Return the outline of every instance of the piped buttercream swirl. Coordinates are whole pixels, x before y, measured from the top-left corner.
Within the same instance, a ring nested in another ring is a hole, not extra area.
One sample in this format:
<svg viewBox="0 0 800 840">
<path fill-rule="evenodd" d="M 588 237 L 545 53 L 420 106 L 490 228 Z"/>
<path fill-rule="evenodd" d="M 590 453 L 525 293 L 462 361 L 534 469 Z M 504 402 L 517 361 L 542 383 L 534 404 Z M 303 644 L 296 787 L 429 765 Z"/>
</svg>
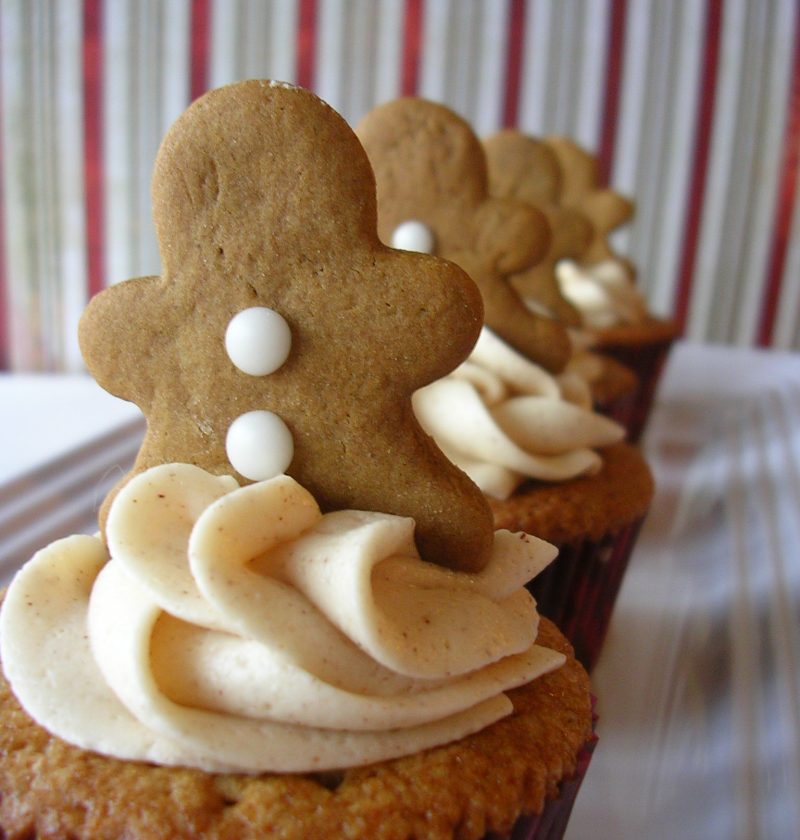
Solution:
<svg viewBox="0 0 800 840">
<path fill-rule="evenodd" d="M 623 426 L 591 410 L 591 397 L 585 380 L 574 374 L 553 376 L 515 351 L 485 327 L 469 359 L 448 376 L 416 392 L 413 398 L 414 411 L 421 424 L 450 459 L 467 473 L 486 494 L 501 499 L 507 498 L 527 478 L 548 481 L 563 481 L 598 471 L 603 461 L 595 449 L 618 442 L 625 436 Z"/>
<path fill-rule="evenodd" d="M 135 476 L 116 496 L 107 520 L 107 549 L 98 537 L 74 536 L 54 543 L 34 556 L 12 581 L 0 615 L 3 667 L 19 702 L 38 723 L 68 742 L 115 757 L 222 772 L 298 772 L 355 766 L 402 755 L 463 737 L 510 713 L 512 705 L 503 692 L 560 666 L 564 656 L 535 644 L 538 620 L 535 603 L 523 586 L 554 558 L 555 548 L 531 536 L 497 531 L 492 562 L 479 574 L 455 572 L 421 561 L 413 544 L 414 520 L 378 513 L 342 511 L 322 515 L 312 496 L 287 475 L 242 487 L 231 477 L 214 476 L 192 465 L 168 463 Z"/>
<path fill-rule="evenodd" d="M 642 323 L 647 317 L 647 303 L 633 283 L 623 264 L 617 260 L 609 259 L 589 265 L 582 265 L 572 260 L 558 261 L 556 268 L 556 275 L 562 295 L 581 312 L 586 329 L 601 329 L 615 326 Z"/>
</svg>

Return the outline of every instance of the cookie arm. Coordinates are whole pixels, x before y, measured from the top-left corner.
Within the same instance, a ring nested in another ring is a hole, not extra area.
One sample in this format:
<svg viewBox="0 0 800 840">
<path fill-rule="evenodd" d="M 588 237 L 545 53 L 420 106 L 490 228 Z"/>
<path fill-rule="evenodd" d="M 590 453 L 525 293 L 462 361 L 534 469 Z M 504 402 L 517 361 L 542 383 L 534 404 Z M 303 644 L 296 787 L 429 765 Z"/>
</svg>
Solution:
<svg viewBox="0 0 800 840">
<path fill-rule="evenodd" d="M 561 293 L 554 271 L 554 264 L 551 260 L 537 265 L 526 271 L 512 276 L 510 282 L 523 298 L 528 298 L 552 312 L 554 319 L 561 324 L 570 327 L 580 327 L 582 323 L 582 317 L 576 307 L 567 300 Z"/>
<path fill-rule="evenodd" d="M 585 255 L 585 260 L 589 263 L 617 257 L 608 241 L 608 235 L 614 230 L 630 221 L 634 212 L 634 204 L 629 199 L 610 189 L 595 191 L 584 196 L 579 207 L 583 213 L 590 221 L 594 230 L 594 235 Z"/>
<path fill-rule="evenodd" d="M 481 292 L 484 308 L 484 319 L 487 326 L 527 358 L 553 372 L 563 370 L 571 354 L 571 345 L 565 328 L 557 321 L 530 312 L 524 305 L 518 293 L 505 277 L 481 275 L 480 269 L 476 269 L 473 275 Z M 455 262 L 468 271 L 473 257 L 469 254 L 457 254 L 452 257 Z"/>
<path fill-rule="evenodd" d="M 151 374 L 146 360 L 153 358 L 157 341 L 155 331 L 166 315 L 164 303 L 152 293 L 159 277 L 148 277 L 127 281 L 107 288 L 92 299 L 80 319 L 78 333 L 80 348 L 88 369 L 101 387 L 116 396 L 135 403 L 146 413 L 151 399 Z"/>
</svg>

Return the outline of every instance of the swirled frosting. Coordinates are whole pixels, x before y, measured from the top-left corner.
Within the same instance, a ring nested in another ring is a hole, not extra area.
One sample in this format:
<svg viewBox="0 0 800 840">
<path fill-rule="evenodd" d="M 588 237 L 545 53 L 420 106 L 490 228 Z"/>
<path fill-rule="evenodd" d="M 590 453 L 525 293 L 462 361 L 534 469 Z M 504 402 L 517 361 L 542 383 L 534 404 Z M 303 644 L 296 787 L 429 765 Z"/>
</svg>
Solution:
<svg viewBox="0 0 800 840">
<path fill-rule="evenodd" d="M 622 263 L 612 258 L 589 265 L 582 265 L 572 260 L 560 260 L 556 266 L 556 274 L 560 289 L 565 298 L 581 312 L 585 327 L 599 329 L 620 325 L 641 323 L 647 316 L 646 301 L 631 281 Z"/>
<path fill-rule="evenodd" d="M 414 411 L 421 424 L 450 459 L 467 473 L 485 493 L 504 500 L 527 478 L 559 482 L 596 472 L 602 464 L 601 456 L 594 450 L 620 441 L 624 436 L 624 427 L 592 410 L 587 381 L 571 373 L 554 377 L 512 349 L 485 327 L 469 359 L 448 376 L 416 392 L 413 398 Z"/>
<path fill-rule="evenodd" d="M 311 495 L 287 475 L 241 487 L 231 477 L 214 476 L 188 464 L 167 464 L 137 475 L 117 494 L 107 521 L 107 547 L 95 536 L 72 536 L 39 551 L 18 573 L 7 592 L 0 617 L 2 657 L 6 676 L 24 709 L 48 731 L 80 747 L 116 757 L 220 772 L 307 771 L 355 766 L 406 754 L 463 737 L 510 713 L 512 704 L 503 692 L 560 666 L 564 656 L 535 644 L 538 621 L 535 603 L 523 586 L 554 558 L 555 548 L 529 535 L 497 531 L 491 563 L 479 574 L 458 573 L 421 561 L 414 547 L 412 519 L 377 513 L 341 511 L 323 515 Z"/>
</svg>

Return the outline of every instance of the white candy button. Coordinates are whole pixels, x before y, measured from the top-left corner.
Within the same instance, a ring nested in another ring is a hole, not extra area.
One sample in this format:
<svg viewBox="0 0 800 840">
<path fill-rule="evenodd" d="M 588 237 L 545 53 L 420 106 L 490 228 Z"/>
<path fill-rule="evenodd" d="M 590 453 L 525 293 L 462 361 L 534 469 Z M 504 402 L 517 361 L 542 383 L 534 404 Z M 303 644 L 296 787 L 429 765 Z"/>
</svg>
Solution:
<svg viewBox="0 0 800 840">
<path fill-rule="evenodd" d="M 408 220 L 397 226 L 393 233 L 391 243 L 392 247 L 403 250 L 432 254 L 435 246 L 433 231 L 425 223 L 417 220 Z"/>
<path fill-rule="evenodd" d="M 291 462 L 294 452 L 292 435 L 285 423 L 278 415 L 263 409 L 246 413 L 236 418 L 230 426 L 226 438 L 226 450 L 228 458 L 235 470 L 248 479 L 255 481 L 267 480 L 285 472 Z"/>
<path fill-rule="evenodd" d="M 239 312 L 229 322 L 225 336 L 225 345 L 228 356 L 235 366 L 245 373 L 254 376 L 262 376 L 274 372 L 285 362 L 291 348 L 291 331 L 285 319 L 278 313 L 266 307 L 252 307 Z"/>
</svg>

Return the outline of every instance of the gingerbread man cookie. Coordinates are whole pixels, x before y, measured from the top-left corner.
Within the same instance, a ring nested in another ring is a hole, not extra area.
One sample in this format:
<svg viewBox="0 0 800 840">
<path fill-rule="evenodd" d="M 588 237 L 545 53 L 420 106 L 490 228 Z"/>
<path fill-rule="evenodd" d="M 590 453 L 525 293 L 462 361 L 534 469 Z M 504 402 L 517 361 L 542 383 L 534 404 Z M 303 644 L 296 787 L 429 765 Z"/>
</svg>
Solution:
<svg viewBox="0 0 800 840">
<path fill-rule="evenodd" d="M 469 354 L 482 326 L 481 298 L 475 284 L 456 265 L 425 255 L 398 251 L 382 245 L 377 234 L 374 178 L 362 147 L 343 119 L 309 91 L 276 82 L 249 81 L 212 91 L 196 101 L 169 131 L 158 153 L 153 180 L 154 216 L 163 266 L 162 276 L 134 279 L 109 288 L 92 300 L 80 324 L 81 347 L 91 372 L 105 389 L 138 405 L 147 417 L 147 432 L 133 472 L 163 463 L 184 462 L 249 483 L 286 472 L 308 489 L 323 510 L 363 509 L 414 517 L 419 551 L 424 558 L 456 569 L 477 570 L 487 563 L 493 540 L 492 515 L 480 491 L 442 455 L 414 418 L 410 395 L 419 388 L 447 374 Z"/>
<path fill-rule="evenodd" d="M 491 195 L 525 201 L 543 212 L 550 226 L 551 236 L 549 247 L 539 262 L 511 276 L 510 281 L 524 299 L 533 301 L 551 312 L 556 319 L 569 326 L 580 326 L 582 322 L 580 312 L 561 294 L 554 266 L 562 259 L 580 260 L 591 243 L 593 232 L 589 219 L 573 207 L 559 205 L 559 198 L 562 188 L 562 174 L 556 154 L 547 144 L 513 129 L 506 129 L 486 139 L 484 145 L 488 168 Z"/>
<path fill-rule="evenodd" d="M 562 206 L 580 211 L 590 221 L 592 232 L 590 240 L 580 260 L 584 264 L 591 265 L 611 258 L 623 266 L 630 280 L 635 279 L 635 268 L 631 262 L 617 253 L 610 244 L 609 237 L 613 231 L 630 220 L 634 212 L 634 203 L 612 189 L 600 187 L 597 158 L 568 138 L 560 137 L 548 137 L 545 142 L 556 156 L 561 173 L 561 188 L 559 201 Z"/>
<path fill-rule="evenodd" d="M 486 161 L 481 144 L 468 124 L 448 108 L 422 99 L 404 98 L 376 108 L 363 119 L 356 129 L 372 164 L 377 180 L 379 233 L 384 241 L 400 248 L 426 251 L 451 260 L 467 271 L 480 288 L 484 303 L 486 325 L 525 356 L 553 371 L 560 371 L 569 359 L 570 347 L 566 332 L 559 323 L 529 312 L 507 277 L 528 267 L 544 255 L 550 238 L 546 218 L 536 209 L 516 200 L 490 197 Z"/>
</svg>

